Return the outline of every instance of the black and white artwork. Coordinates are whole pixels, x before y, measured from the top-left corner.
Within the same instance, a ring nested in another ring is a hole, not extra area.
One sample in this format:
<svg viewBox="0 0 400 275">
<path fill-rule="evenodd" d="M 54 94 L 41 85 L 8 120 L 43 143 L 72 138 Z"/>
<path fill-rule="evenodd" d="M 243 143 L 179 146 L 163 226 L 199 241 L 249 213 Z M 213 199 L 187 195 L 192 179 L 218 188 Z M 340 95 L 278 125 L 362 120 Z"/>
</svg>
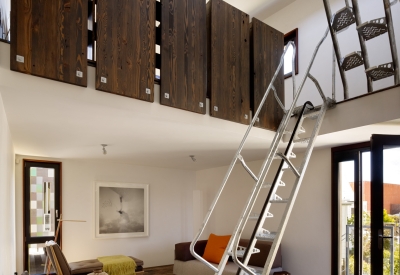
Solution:
<svg viewBox="0 0 400 275">
<path fill-rule="evenodd" d="M 138 237 L 148 236 L 148 185 L 129 183 L 116 183 L 96 182 L 96 238 Z"/>
</svg>

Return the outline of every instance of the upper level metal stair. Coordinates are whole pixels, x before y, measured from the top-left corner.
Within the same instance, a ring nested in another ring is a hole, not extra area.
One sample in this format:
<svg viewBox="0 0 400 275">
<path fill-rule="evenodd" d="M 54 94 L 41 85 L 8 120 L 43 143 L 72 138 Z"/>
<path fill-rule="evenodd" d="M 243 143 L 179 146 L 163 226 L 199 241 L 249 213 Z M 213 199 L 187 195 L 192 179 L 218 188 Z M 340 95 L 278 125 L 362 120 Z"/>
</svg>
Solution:
<svg viewBox="0 0 400 275">
<path fill-rule="evenodd" d="M 348 87 L 345 72 L 359 66 L 364 65 L 367 81 L 368 93 L 373 92 L 373 82 L 388 77 L 394 76 L 394 85 L 399 85 L 399 64 L 392 17 L 391 11 L 391 7 L 396 4 L 399 0 L 383 0 L 385 12 L 385 17 L 372 20 L 366 22 L 362 22 L 358 0 L 352 0 L 352 7 L 350 7 L 349 0 L 345 0 L 345 7 L 341 9 L 333 15 L 329 4 L 329 0 L 323 0 L 328 21 L 334 48 L 344 89 L 344 99 L 348 99 Z M 373 39 L 387 32 L 391 51 L 392 61 L 376 66 L 371 66 L 369 59 L 366 41 Z M 338 40 L 338 34 L 342 31 L 346 30 L 351 24 L 356 24 L 356 28 L 358 33 L 361 51 L 355 51 L 344 56 L 341 53 Z"/>
<path fill-rule="evenodd" d="M 275 93 L 275 97 L 283 109 L 285 114 L 276 133 L 266 157 L 257 176 L 248 166 L 241 154 L 247 138 L 260 112 L 271 89 L 275 91 L 273 84 L 283 64 L 284 56 L 290 46 L 296 47 L 292 42 L 287 45 L 281 58 L 280 63 L 248 128 L 231 163 L 223 181 L 206 216 L 202 226 L 192 242 L 190 248 L 192 255 L 205 264 L 217 274 L 221 275 L 230 256 L 238 266 L 238 274 L 269 274 L 283 235 L 309 161 L 320 128 L 327 109 L 334 106 L 334 102 L 330 98 L 326 98 L 318 82 L 310 73 L 311 68 L 321 45 L 327 36 L 329 29 L 327 29 L 323 37 L 316 47 L 309 65 L 299 87 L 296 92 L 295 78 L 292 71 L 293 88 L 295 96 L 289 110 L 285 110 Z M 199 239 L 205 228 L 237 161 L 239 161 L 254 181 L 255 185 L 250 194 L 218 267 L 215 266 L 204 259 L 194 251 L 195 244 Z M 309 101 L 304 104 L 300 111 L 295 108 L 305 82 L 309 78 L 314 82 L 323 102 L 318 111 Z M 259 240 L 269 240 L 273 242 L 272 246 L 263 270 L 255 270 L 248 266 L 248 262 L 251 255 L 260 251 L 254 245 Z M 275 215 L 269 211 L 272 204 L 278 204 L 286 207 L 278 228 L 274 233 L 267 229 L 264 222 Z M 238 245 L 246 223 L 256 219 L 256 224 L 247 249 Z M 288 173 L 294 174 L 294 181 L 291 185 L 291 195 L 287 198 L 283 198 L 277 194 L 278 189 L 289 186 L 282 179 L 283 175 Z M 253 207 L 262 188 L 270 188 L 261 213 L 257 214 L 252 213 Z M 294 146 L 300 143 L 308 143 L 304 156 L 298 168 L 290 161 L 297 156 L 293 152 Z M 272 184 L 264 182 L 274 160 L 281 160 Z M 307 120 L 315 120 L 314 126 L 309 136 L 303 137 L 305 130 L 302 126 L 303 122 Z M 279 145 L 283 142 L 284 134 L 290 134 L 291 138 L 284 153 L 279 152 Z M 288 126 L 291 116 L 298 114 L 298 119 L 294 128 L 290 131 Z"/>
</svg>

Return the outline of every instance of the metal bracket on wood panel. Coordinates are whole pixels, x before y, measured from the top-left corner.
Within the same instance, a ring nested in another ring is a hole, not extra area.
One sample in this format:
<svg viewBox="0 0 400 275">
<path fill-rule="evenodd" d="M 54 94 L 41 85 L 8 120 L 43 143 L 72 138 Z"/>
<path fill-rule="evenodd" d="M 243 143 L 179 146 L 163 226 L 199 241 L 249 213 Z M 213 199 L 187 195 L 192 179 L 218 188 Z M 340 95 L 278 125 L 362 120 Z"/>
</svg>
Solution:
<svg viewBox="0 0 400 275">
<path fill-rule="evenodd" d="M 213 110 L 216 111 L 218 111 L 218 107 L 216 106 L 214 106 Z"/>
<path fill-rule="evenodd" d="M 24 63 L 24 56 L 16 55 L 16 61 L 20 63 Z"/>
<path fill-rule="evenodd" d="M 151 89 L 147 88 L 146 89 L 146 94 L 150 95 L 151 93 Z"/>
<path fill-rule="evenodd" d="M 169 95 L 170 94 L 166 93 L 164 94 L 164 98 L 169 99 Z"/>
<path fill-rule="evenodd" d="M 199 107 L 201 108 L 205 107 L 204 106 L 203 102 L 199 102 Z"/>
<path fill-rule="evenodd" d="M 106 85 L 107 81 L 107 78 L 105 77 L 101 77 L 100 79 L 101 83 L 105 83 Z"/>
<path fill-rule="evenodd" d="M 83 76 L 83 72 L 78 70 L 76 72 L 76 76 L 82 78 Z"/>
<path fill-rule="evenodd" d="M 248 115 L 246 114 L 245 113 L 244 117 L 247 121 L 248 118 Z"/>
</svg>

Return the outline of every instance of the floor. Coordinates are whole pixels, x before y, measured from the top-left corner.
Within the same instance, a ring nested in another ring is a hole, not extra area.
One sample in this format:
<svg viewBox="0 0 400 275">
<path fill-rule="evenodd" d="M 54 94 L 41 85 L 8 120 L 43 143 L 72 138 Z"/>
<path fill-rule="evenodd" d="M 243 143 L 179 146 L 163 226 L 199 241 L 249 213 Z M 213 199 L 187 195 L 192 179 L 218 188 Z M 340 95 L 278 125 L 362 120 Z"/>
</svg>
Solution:
<svg viewBox="0 0 400 275">
<path fill-rule="evenodd" d="M 173 265 L 166 265 L 168 266 L 164 266 L 154 267 L 144 268 L 144 275 L 173 275 Z"/>
<path fill-rule="evenodd" d="M 44 270 L 45 263 L 46 259 L 46 257 L 43 253 L 43 255 L 29 255 L 29 273 L 30 275 L 37 274 L 43 274 Z M 54 270 L 55 269 L 51 268 L 51 272 L 54 272 Z"/>
</svg>

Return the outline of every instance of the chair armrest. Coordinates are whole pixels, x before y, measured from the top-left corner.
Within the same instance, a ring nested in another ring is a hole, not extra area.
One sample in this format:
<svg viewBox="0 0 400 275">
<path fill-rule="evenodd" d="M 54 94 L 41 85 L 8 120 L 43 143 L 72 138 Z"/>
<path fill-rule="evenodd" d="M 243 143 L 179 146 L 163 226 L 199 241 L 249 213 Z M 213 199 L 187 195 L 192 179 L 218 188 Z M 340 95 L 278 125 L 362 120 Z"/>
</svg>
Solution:
<svg viewBox="0 0 400 275">
<path fill-rule="evenodd" d="M 181 242 L 183 243 L 179 243 L 175 244 L 175 260 L 185 261 L 194 260 L 195 258 L 191 255 L 190 250 L 190 246 L 191 242 Z M 195 252 L 200 255 L 202 256 L 204 253 L 205 248 L 207 243 L 207 240 L 200 240 L 196 243 L 195 248 Z"/>
</svg>

